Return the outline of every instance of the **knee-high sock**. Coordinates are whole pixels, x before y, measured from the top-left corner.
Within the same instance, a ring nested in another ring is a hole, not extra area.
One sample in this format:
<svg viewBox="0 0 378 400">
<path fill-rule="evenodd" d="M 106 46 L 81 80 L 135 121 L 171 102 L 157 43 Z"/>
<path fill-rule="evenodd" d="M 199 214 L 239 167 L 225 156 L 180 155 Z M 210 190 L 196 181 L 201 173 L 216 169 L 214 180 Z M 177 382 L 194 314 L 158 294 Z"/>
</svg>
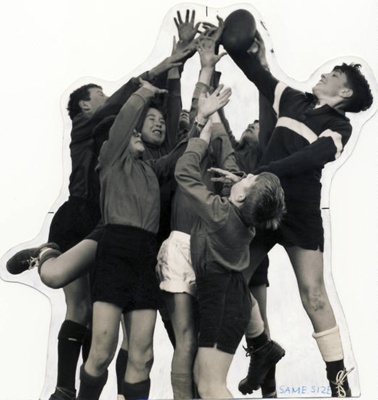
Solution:
<svg viewBox="0 0 378 400">
<path fill-rule="evenodd" d="M 171 381 L 174 399 L 180 400 L 185 399 L 193 399 L 193 383 L 192 374 L 190 373 L 182 374 L 184 373 L 177 373 L 171 372 Z"/>
<path fill-rule="evenodd" d="M 343 351 L 340 334 L 338 325 L 335 327 L 325 331 L 314 333 L 313 334 L 318 346 L 323 359 L 326 362 L 331 362 L 340 360 L 344 358 Z"/>
<path fill-rule="evenodd" d="M 339 328 L 337 325 L 335 327 L 323 332 L 313 333 L 313 337 L 314 337 L 318 345 L 321 355 L 326 364 L 327 374 L 327 379 L 334 382 L 339 371 L 341 371 L 345 368 L 343 358 L 344 360 L 344 356 Z M 347 379 L 345 379 L 345 388 L 349 387 L 348 384 Z"/>
<path fill-rule="evenodd" d="M 122 348 L 120 348 L 117 356 L 116 363 L 117 388 L 118 389 L 117 393 L 122 395 L 122 384 L 124 380 L 126 371 L 128 356 L 128 351 Z"/>
<path fill-rule="evenodd" d="M 102 390 L 105 385 L 107 381 L 108 375 L 107 369 L 102 376 L 96 377 L 89 375 L 85 370 L 83 364 L 80 370 L 80 387 L 78 395 L 77 400 L 99 400 Z"/>
<path fill-rule="evenodd" d="M 129 383 L 125 381 L 123 381 L 122 392 L 126 400 L 148 399 L 149 395 L 150 387 L 150 379 L 141 382 L 133 383 Z"/>
<path fill-rule="evenodd" d="M 58 337 L 58 363 L 57 386 L 67 389 L 71 391 L 75 391 L 75 382 L 76 370 L 81 348 L 84 338 L 88 331 L 86 327 L 70 320 L 65 320 L 62 325 Z"/>
<path fill-rule="evenodd" d="M 91 345 L 92 337 L 92 331 L 91 329 L 87 329 L 87 332 L 84 338 L 82 346 L 82 353 L 83 363 L 85 363 L 86 362 L 88 358 Z"/>
</svg>

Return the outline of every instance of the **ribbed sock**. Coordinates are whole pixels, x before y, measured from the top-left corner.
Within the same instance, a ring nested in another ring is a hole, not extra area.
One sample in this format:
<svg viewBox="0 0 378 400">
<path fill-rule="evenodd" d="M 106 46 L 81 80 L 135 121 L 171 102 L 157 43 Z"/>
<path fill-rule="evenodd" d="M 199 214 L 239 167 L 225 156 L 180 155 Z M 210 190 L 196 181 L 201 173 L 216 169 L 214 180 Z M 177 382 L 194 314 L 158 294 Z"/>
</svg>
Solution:
<svg viewBox="0 0 378 400">
<path fill-rule="evenodd" d="M 58 357 L 57 380 L 57 386 L 67 389 L 72 392 L 75 391 L 75 380 L 77 365 L 82 344 L 87 331 L 87 327 L 70 320 L 65 320 L 60 329 L 58 336 Z"/>
<path fill-rule="evenodd" d="M 80 387 L 78 395 L 77 400 L 99 400 L 102 390 L 105 385 L 107 381 L 108 375 L 107 369 L 102 376 L 96 377 L 89 375 L 85 370 L 83 364 L 80 370 Z"/>
<path fill-rule="evenodd" d="M 150 387 L 150 379 L 141 382 L 135 383 L 129 383 L 125 381 L 123 381 L 122 386 L 122 393 L 124 396 L 126 400 L 148 399 L 149 395 Z"/>
<path fill-rule="evenodd" d="M 340 334 L 338 325 L 332 328 L 321 332 L 313 333 L 313 336 L 316 341 L 323 359 L 326 362 L 330 362 L 340 360 L 342 360 L 344 357 Z"/>
<path fill-rule="evenodd" d="M 117 392 L 118 394 L 122 394 L 122 384 L 124 380 L 126 371 L 128 356 L 128 350 L 126 350 L 122 348 L 120 348 L 116 359 L 116 366 L 117 386 Z"/>
<path fill-rule="evenodd" d="M 56 258 L 60 256 L 62 254 L 59 250 L 47 247 L 40 251 L 39 257 L 38 272 L 40 275 L 41 268 L 44 263 L 48 260 L 52 258 Z"/>
<path fill-rule="evenodd" d="M 82 346 L 82 355 L 83 363 L 85 363 L 86 362 L 88 358 L 92 340 L 92 330 L 88 328 L 87 327 L 87 332 L 84 338 Z"/>
<path fill-rule="evenodd" d="M 193 399 L 193 382 L 192 373 L 188 373 L 184 374 L 171 372 L 171 382 L 173 393 L 174 399 L 180 400 L 181 399 Z"/>
<path fill-rule="evenodd" d="M 268 337 L 264 331 L 263 333 L 256 337 L 252 338 L 246 337 L 247 346 L 252 348 L 257 349 L 264 345 L 268 340 Z"/>
</svg>

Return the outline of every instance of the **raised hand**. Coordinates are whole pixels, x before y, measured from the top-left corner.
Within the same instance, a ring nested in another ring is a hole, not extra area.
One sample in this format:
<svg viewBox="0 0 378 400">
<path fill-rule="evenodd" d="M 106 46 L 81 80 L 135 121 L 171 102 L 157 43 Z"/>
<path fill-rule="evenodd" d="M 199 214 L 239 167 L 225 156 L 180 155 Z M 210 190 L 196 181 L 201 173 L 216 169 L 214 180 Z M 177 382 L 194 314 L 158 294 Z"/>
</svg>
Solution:
<svg viewBox="0 0 378 400">
<path fill-rule="evenodd" d="M 210 23 L 206 22 L 205 21 L 202 25 L 205 30 L 202 35 L 204 35 L 210 38 L 210 37 L 216 42 L 219 40 L 222 34 L 224 27 L 224 21 L 221 17 L 217 16 L 218 23 L 218 27 Z"/>
<path fill-rule="evenodd" d="M 186 12 L 185 21 L 183 21 L 180 12 L 181 11 L 177 11 L 177 19 L 175 16 L 174 21 L 178 31 L 179 42 L 181 41 L 184 46 L 188 45 L 194 38 L 199 31 L 199 27 L 201 23 L 199 22 L 195 24 L 195 11 L 193 9 L 190 17 L 190 10 L 187 9 Z"/>
<path fill-rule="evenodd" d="M 176 51 L 170 56 L 165 59 L 155 67 L 149 71 L 150 78 L 154 78 L 158 76 L 172 68 L 176 67 L 180 67 L 187 58 L 190 53 L 190 49 L 187 48 L 181 51 Z"/>
<path fill-rule="evenodd" d="M 267 69 L 269 68 L 268 63 L 266 57 L 266 49 L 265 44 L 261 35 L 258 30 L 256 32 L 254 41 L 251 46 L 247 51 L 248 53 L 253 54 L 255 55 L 261 64 L 261 65 Z"/>
<path fill-rule="evenodd" d="M 224 52 L 219 54 L 215 54 L 215 49 L 216 45 L 215 41 L 211 38 L 205 38 L 200 39 L 197 49 L 199 56 L 200 56 L 201 68 L 214 68 L 220 59 L 228 53 Z"/>
<path fill-rule="evenodd" d="M 210 172 L 220 175 L 220 176 L 211 178 L 211 181 L 215 182 L 228 183 L 235 183 L 239 182 L 242 178 L 226 170 L 219 168 L 212 167 L 207 170 Z"/>
<path fill-rule="evenodd" d="M 198 104 L 198 117 L 202 120 L 207 119 L 214 113 L 223 107 L 229 102 L 232 92 L 230 88 L 226 88 L 222 92 L 223 86 L 221 83 L 215 91 L 211 95 L 207 94 L 203 94 L 199 97 Z"/>
<path fill-rule="evenodd" d="M 168 91 L 165 89 L 161 89 L 153 85 L 149 82 L 140 78 L 139 77 L 139 81 L 142 87 L 143 87 L 150 90 L 154 95 L 159 94 L 167 93 Z"/>
</svg>

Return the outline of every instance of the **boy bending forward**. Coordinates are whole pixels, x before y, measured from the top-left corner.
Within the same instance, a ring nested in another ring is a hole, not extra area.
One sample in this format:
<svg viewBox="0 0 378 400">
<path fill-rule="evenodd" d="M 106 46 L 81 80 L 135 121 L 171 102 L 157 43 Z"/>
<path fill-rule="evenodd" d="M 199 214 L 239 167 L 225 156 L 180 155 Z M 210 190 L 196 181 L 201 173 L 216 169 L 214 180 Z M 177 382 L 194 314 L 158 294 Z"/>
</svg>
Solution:
<svg viewBox="0 0 378 400">
<path fill-rule="evenodd" d="M 201 398 L 228 398 L 232 397 L 227 387 L 226 378 L 234 354 L 241 340 L 250 319 L 251 307 L 251 297 L 241 271 L 249 266 L 249 245 L 255 234 L 255 227 L 277 227 L 284 210 L 284 195 L 278 178 L 269 172 L 256 175 L 249 174 L 243 179 L 227 172 L 227 178 L 234 183 L 228 198 L 215 195 L 209 191 L 201 179 L 200 164 L 207 151 L 211 136 L 212 122 L 208 121 L 198 138 L 190 139 L 187 149 L 176 165 L 175 176 L 180 187 L 187 194 L 199 216 L 198 222 L 194 226 L 191 233 L 191 257 L 196 276 L 200 313 L 199 347 L 195 362 L 194 375 Z"/>
</svg>

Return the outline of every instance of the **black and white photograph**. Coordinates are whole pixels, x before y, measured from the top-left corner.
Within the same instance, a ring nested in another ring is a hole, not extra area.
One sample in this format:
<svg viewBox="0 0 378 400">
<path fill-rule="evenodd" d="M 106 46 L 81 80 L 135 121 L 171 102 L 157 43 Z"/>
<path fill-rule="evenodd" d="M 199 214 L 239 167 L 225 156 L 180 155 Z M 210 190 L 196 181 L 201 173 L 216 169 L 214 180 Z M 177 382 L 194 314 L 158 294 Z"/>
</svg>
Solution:
<svg viewBox="0 0 378 400">
<path fill-rule="evenodd" d="M 369 400 L 377 398 L 375 381 L 378 371 L 377 265 L 378 197 L 378 3 L 374 0 L 349 1 L 333 0 L 279 0 L 180 2 L 172 0 L 127 2 L 123 0 L 35 1 L 18 0 L 3 6 L 2 26 L 3 128 L 1 155 L 0 260 L 0 400 L 92 400 L 276 398 L 291 399 L 354 398 Z"/>
</svg>

